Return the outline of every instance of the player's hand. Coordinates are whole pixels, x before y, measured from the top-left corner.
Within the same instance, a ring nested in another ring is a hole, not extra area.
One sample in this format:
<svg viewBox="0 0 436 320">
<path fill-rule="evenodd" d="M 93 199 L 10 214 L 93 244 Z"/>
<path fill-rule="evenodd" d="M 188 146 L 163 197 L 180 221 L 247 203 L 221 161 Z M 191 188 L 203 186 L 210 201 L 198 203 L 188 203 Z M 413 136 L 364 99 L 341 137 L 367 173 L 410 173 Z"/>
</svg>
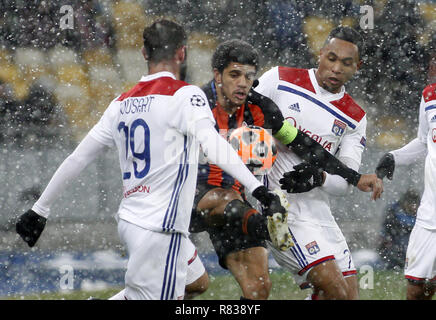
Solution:
<svg viewBox="0 0 436 320">
<path fill-rule="evenodd" d="M 30 209 L 26 212 L 20 216 L 16 224 L 16 231 L 30 247 L 33 247 L 39 238 L 41 234 L 44 229 L 46 222 L 46 218 L 39 215 L 35 212 Z"/>
<path fill-rule="evenodd" d="M 324 179 L 323 170 L 309 163 L 303 162 L 293 167 L 295 171 L 285 172 L 279 182 L 281 185 L 281 189 L 285 190 L 289 193 L 301 193 L 310 191 L 314 188 L 322 185 Z"/>
<path fill-rule="evenodd" d="M 357 186 L 358 189 L 364 192 L 372 192 L 371 200 L 376 200 L 380 198 L 382 193 L 383 193 L 383 181 L 379 178 L 378 178 L 376 174 L 362 174 L 358 183 Z"/>
<path fill-rule="evenodd" d="M 265 186 L 260 186 L 254 190 L 252 194 L 256 199 L 260 201 L 262 205 L 264 210 L 263 213 L 267 216 L 271 216 L 276 213 L 286 213 L 286 209 L 281 204 L 280 196 L 273 192 L 269 191 L 268 190 Z"/>
<path fill-rule="evenodd" d="M 390 153 L 385 153 L 379 161 L 375 171 L 377 175 L 378 178 L 382 179 L 386 176 L 389 180 L 392 180 L 395 167 L 395 161 L 393 155 Z"/>
</svg>

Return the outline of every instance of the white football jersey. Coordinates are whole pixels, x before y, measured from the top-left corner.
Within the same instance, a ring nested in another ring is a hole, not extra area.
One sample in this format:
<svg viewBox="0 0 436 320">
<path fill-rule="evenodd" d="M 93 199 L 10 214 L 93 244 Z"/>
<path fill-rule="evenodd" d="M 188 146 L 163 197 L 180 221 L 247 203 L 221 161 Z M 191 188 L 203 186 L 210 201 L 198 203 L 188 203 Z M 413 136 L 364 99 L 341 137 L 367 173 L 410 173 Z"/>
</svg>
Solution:
<svg viewBox="0 0 436 320">
<path fill-rule="evenodd" d="M 300 69 L 284 67 L 275 67 L 268 71 L 259 78 L 259 85 L 254 89 L 273 100 L 279 107 L 285 119 L 298 129 L 307 134 L 319 143 L 328 151 L 340 159 L 345 160 L 349 159 L 353 163 L 360 165 L 362 153 L 366 143 L 366 112 L 356 104 L 352 98 L 346 93 L 344 88 L 337 94 L 328 92 L 319 86 L 315 77 L 315 70 Z M 336 224 L 330 210 L 328 195 L 322 188 L 315 188 L 309 192 L 297 194 L 286 194 L 291 205 L 290 212 L 300 220 L 312 221 L 327 226 Z M 265 178 L 265 182 L 270 189 L 280 188 L 279 181 L 285 172 L 294 171 L 293 166 L 299 164 L 302 160 L 285 146 L 277 141 L 278 149 L 278 155 L 272 169 Z"/>
<path fill-rule="evenodd" d="M 111 102 L 101 119 L 90 131 L 91 136 L 105 145 L 117 147 L 123 183 L 123 196 L 118 213 L 118 217 L 145 228 L 160 232 L 181 232 L 187 234 L 195 192 L 199 144 L 193 137 L 193 124 L 200 119 L 207 118 L 214 124 L 215 122 L 204 93 L 200 88 L 178 80 L 170 72 L 161 72 L 143 77 L 137 85 Z"/>
<path fill-rule="evenodd" d="M 419 113 L 419 119 L 418 138 L 421 142 L 426 144 L 428 151 L 425 162 L 425 184 L 424 193 L 422 197 L 420 206 L 418 209 L 416 223 L 427 229 L 436 229 L 436 83 L 432 83 L 423 90 Z"/>
</svg>

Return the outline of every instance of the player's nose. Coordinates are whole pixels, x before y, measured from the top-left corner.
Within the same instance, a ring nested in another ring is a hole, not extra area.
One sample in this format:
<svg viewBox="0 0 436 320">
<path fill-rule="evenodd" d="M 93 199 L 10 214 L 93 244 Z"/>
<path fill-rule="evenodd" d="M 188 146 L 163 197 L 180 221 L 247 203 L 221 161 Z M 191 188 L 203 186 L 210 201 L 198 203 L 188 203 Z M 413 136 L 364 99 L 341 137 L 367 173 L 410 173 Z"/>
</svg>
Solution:
<svg viewBox="0 0 436 320">
<path fill-rule="evenodd" d="M 245 89 L 249 87 L 249 80 L 244 77 L 241 77 L 238 81 L 238 87 Z"/>
<path fill-rule="evenodd" d="M 338 74 L 342 73 L 342 67 L 340 63 L 335 63 L 332 65 L 332 69 L 331 69 L 334 74 Z"/>
</svg>

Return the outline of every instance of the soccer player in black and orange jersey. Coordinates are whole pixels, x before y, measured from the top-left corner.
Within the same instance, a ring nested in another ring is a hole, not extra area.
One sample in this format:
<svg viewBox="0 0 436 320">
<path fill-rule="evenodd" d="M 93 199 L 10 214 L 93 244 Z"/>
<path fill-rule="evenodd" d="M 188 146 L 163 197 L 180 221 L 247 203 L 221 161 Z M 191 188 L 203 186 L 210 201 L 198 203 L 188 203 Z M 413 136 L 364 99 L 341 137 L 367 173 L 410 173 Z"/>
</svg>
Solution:
<svg viewBox="0 0 436 320">
<path fill-rule="evenodd" d="M 311 170 L 319 168 L 333 174 L 338 174 L 362 191 L 367 192 L 372 191 L 374 200 L 380 197 L 383 189 L 379 179 L 373 174 L 360 174 L 350 169 L 341 163 L 317 143 L 285 121 L 278 108 L 270 99 L 255 92 L 252 88 L 258 67 L 259 58 L 256 50 L 249 44 L 240 40 L 230 40 L 219 45 L 212 58 L 214 78 L 202 88 L 206 94 L 216 122 L 215 128 L 224 135 L 229 136 L 232 130 L 244 125 L 255 125 L 270 129 L 277 140 L 291 148 L 305 161 L 307 166 L 302 166 L 301 175 L 296 172 L 287 192 L 305 192 L 318 185 L 307 180 L 312 177 Z M 199 164 L 196 194 L 191 218 L 190 233 L 207 231 L 219 258 L 220 265 L 231 272 L 241 287 L 244 299 L 268 299 L 271 286 L 268 270 L 267 253 L 265 240 L 269 240 L 264 218 L 246 201 L 241 184 L 212 163 Z M 193 285 L 194 292 L 197 283 L 199 287 L 205 283 L 197 280 Z M 243 217 L 238 222 L 238 216 Z"/>
<path fill-rule="evenodd" d="M 252 238 L 248 235 L 225 224 L 224 217 L 229 210 L 257 213 L 246 201 L 243 188 L 239 182 L 221 170 L 218 166 L 208 163 L 199 165 L 197 188 L 191 220 L 190 232 L 208 231 L 211 241 L 218 256 L 220 265 L 230 271 L 240 285 L 244 298 L 253 299 L 268 299 L 271 284 L 268 272 L 268 253 L 266 247 L 265 240 Z M 219 45 L 212 58 L 214 77 L 211 81 L 202 87 L 207 97 L 216 122 L 215 128 L 227 139 L 233 129 L 246 125 L 264 126 L 264 116 L 261 108 L 249 100 L 249 93 L 256 75 L 259 58 L 256 50 L 248 43 L 238 40 L 230 40 Z"/>
</svg>

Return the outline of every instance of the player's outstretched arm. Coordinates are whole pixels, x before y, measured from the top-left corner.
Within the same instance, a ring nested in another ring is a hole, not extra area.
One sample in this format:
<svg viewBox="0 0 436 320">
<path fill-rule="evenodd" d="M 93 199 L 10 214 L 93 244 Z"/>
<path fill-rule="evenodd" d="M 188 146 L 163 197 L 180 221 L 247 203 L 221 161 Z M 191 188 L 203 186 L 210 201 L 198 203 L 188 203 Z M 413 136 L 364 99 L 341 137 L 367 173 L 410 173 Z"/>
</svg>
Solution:
<svg viewBox="0 0 436 320">
<path fill-rule="evenodd" d="M 16 224 L 16 231 L 29 246 L 29 247 L 33 247 L 39 238 L 41 234 L 45 227 L 47 218 L 39 215 L 31 209 L 30 209 L 20 216 Z"/>
<path fill-rule="evenodd" d="M 325 179 L 325 175 L 321 168 L 306 162 L 302 162 L 301 164 L 294 166 L 294 171 L 286 172 L 279 181 L 281 188 L 289 193 L 298 193 L 307 192 L 313 189 L 313 188 L 323 186 Z M 380 198 L 383 191 L 383 182 L 374 174 L 361 174 L 356 187 L 363 192 L 372 192 L 371 199 L 376 200 Z M 340 185 L 337 189 L 341 189 Z"/>
<path fill-rule="evenodd" d="M 334 175 L 339 175 L 349 183 L 357 187 L 360 191 L 367 190 L 371 185 L 376 189 L 372 189 L 374 198 L 382 192 L 382 188 L 378 187 L 373 178 L 366 177 L 359 183 L 362 175 L 344 164 L 326 150 L 317 142 L 304 133 L 291 125 L 288 121 L 284 120 L 283 116 L 278 106 L 269 98 L 251 89 L 248 99 L 252 103 L 257 104 L 263 111 L 265 120 L 264 127 L 271 130 L 275 138 L 288 147 L 303 160 L 328 173 Z M 308 191 L 309 186 L 301 184 L 298 187 L 301 192 Z M 314 186 L 320 186 L 317 181 Z M 305 176 L 305 171 L 301 174 Z"/>
<path fill-rule="evenodd" d="M 349 183 L 357 187 L 361 174 L 347 166 L 326 150 L 321 145 L 306 134 L 300 131 L 291 125 L 286 121 L 284 121 L 282 129 L 277 133 L 276 138 L 288 147 L 304 161 L 309 163 L 333 175 L 338 175 L 345 179 Z"/>
<path fill-rule="evenodd" d="M 41 196 L 31 209 L 27 211 L 18 218 L 16 225 L 16 231 L 30 247 L 34 246 L 43 231 L 50 212 L 51 205 L 68 185 L 68 183 L 78 176 L 104 149 L 105 145 L 96 140 L 89 135 L 87 135 L 74 151 L 73 153 L 66 158 L 56 171 Z"/>
<path fill-rule="evenodd" d="M 413 163 L 421 159 L 425 158 L 428 151 L 426 144 L 419 139 L 420 138 L 415 138 L 407 144 L 401 148 L 396 150 L 391 151 L 383 155 L 380 159 L 375 170 L 376 174 L 381 180 L 385 177 L 392 181 L 396 165 L 408 165 Z"/>
<path fill-rule="evenodd" d="M 378 163 L 375 171 L 378 178 L 382 179 L 386 177 L 390 180 L 394 179 L 393 178 L 393 174 L 395 169 L 395 163 L 394 156 L 390 153 L 385 153 L 380 159 Z"/>
</svg>

